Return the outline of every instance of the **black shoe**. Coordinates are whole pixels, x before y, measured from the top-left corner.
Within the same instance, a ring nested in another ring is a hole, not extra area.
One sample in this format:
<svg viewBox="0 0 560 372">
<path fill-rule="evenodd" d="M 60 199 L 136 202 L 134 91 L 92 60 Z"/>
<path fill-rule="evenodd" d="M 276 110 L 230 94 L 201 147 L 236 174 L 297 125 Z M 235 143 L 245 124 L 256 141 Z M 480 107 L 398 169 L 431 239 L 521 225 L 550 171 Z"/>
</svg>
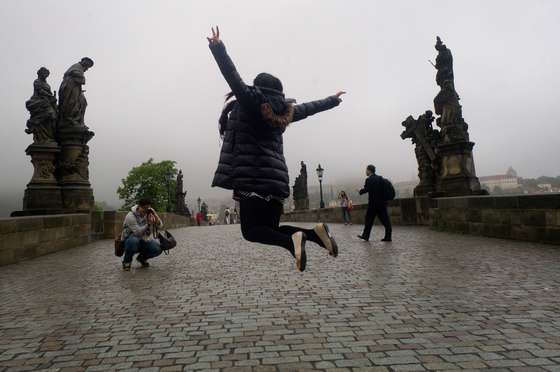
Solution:
<svg viewBox="0 0 560 372">
<path fill-rule="evenodd" d="M 299 271 L 303 272 L 306 267 L 306 253 L 305 249 L 306 241 L 307 240 L 306 235 L 302 232 L 298 232 L 292 235 L 292 239 L 294 247 L 294 255 L 296 259 L 296 265 Z"/>
<path fill-rule="evenodd" d="M 146 259 L 145 259 L 139 255 L 136 259 L 137 259 L 137 261 L 141 264 L 143 268 L 146 268 L 150 266 Z"/>
<path fill-rule="evenodd" d="M 390 237 L 386 237 L 381 240 L 383 242 L 391 242 L 392 240 L 392 238 Z"/>
<path fill-rule="evenodd" d="M 129 262 L 130 263 L 125 263 L 123 262 L 122 264 L 124 272 L 125 271 L 130 271 L 131 269 L 131 263 Z"/>
<path fill-rule="evenodd" d="M 336 242 L 334 238 L 330 233 L 328 226 L 324 223 L 320 223 L 315 226 L 313 230 L 322 242 L 321 246 L 325 248 L 331 256 L 336 257 L 338 256 L 338 247 Z"/>
<path fill-rule="evenodd" d="M 369 238 L 365 238 L 364 236 L 360 235 L 357 236 L 357 237 L 367 242 L 369 241 Z"/>
</svg>

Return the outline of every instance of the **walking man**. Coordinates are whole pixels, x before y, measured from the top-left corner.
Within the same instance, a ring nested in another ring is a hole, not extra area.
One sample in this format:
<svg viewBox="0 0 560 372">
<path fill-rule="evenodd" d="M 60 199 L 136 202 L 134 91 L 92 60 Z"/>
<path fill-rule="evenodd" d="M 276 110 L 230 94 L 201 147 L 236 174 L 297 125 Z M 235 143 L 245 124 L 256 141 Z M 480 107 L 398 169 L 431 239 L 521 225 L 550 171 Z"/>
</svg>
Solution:
<svg viewBox="0 0 560 372">
<path fill-rule="evenodd" d="M 375 166 L 371 165 L 367 166 L 366 172 L 367 178 L 365 182 L 364 188 L 359 191 L 360 195 L 368 193 L 368 207 L 365 219 L 365 224 L 363 234 L 358 236 L 362 240 L 369 241 L 371 231 L 376 217 L 378 216 L 385 229 L 385 237 L 381 240 L 389 243 L 392 239 L 392 228 L 387 207 L 387 200 L 385 197 L 385 181 L 382 177 L 377 175 Z"/>
</svg>

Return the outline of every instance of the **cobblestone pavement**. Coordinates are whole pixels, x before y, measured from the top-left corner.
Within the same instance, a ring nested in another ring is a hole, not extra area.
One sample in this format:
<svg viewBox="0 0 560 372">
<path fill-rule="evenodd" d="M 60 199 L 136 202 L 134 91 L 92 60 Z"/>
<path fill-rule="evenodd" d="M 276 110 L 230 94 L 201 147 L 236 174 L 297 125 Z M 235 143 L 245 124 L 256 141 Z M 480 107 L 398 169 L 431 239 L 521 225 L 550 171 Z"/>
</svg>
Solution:
<svg viewBox="0 0 560 372">
<path fill-rule="evenodd" d="M 440 233 L 417 227 L 397 227 L 393 244 L 358 242 L 359 227 L 332 226 L 341 250 L 339 258 L 329 257 L 323 249 L 308 245 L 308 272 L 297 273 L 292 258 L 282 249 L 243 242 L 238 226 L 188 228 L 175 231 L 181 246 L 168 255 L 153 260 L 150 269 L 139 269 L 137 262 L 132 272 L 123 272 L 118 259 L 112 255 L 111 241 L 103 241 L 0 268 L 0 371 L 46 370 L 53 371 L 105 371 L 110 370 L 143 371 L 214 370 L 227 371 L 287 371 L 291 370 L 370 371 L 473 370 L 560 371 L 560 249 L 550 246 Z"/>
</svg>

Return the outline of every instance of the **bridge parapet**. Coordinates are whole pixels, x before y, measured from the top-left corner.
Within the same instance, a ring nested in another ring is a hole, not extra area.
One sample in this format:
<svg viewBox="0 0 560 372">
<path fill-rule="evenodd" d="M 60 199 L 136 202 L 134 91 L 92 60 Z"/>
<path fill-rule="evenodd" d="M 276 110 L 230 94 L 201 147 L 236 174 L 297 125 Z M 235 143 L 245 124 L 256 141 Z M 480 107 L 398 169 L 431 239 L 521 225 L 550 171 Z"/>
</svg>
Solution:
<svg viewBox="0 0 560 372">
<path fill-rule="evenodd" d="M 540 194 L 538 195 L 478 196 L 439 198 L 432 199 L 427 197 L 419 198 L 397 199 L 389 202 L 389 212 L 394 225 L 422 225 L 429 226 L 436 230 L 508 239 L 539 242 L 560 245 L 560 194 Z M 282 216 L 282 221 L 305 222 L 320 222 L 343 223 L 341 208 L 326 208 L 303 211 L 296 211 L 287 213 Z M 367 205 L 356 205 L 352 213 L 352 223 L 363 224 Z"/>
<path fill-rule="evenodd" d="M 106 212 L 93 212 L 89 214 L 70 214 L 4 218 L 0 219 L 0 266 L 15 263 L 58 251 L 83 245 L 96 240 L 105 239 L 113 239 L 121 230 L 125 212 L 108 211 Z M 169 213 L 161 213 L 160 215 L 168 229 L 190 226 L 196 224 L 192 218 Z"/>
</svg>

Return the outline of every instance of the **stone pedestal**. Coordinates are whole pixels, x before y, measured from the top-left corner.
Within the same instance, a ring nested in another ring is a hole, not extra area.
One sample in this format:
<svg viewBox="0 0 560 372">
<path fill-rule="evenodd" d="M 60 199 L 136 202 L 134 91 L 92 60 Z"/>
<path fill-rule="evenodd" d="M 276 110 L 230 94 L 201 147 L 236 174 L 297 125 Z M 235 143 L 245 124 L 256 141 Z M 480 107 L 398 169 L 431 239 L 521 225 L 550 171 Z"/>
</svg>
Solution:
<svg viewBox="0 0 560 372">
<path fill-rule="evenodd" d="M 94 209 L 94 201 L 93 192 L 89 179 L 89 147 L 87 144 L 94 134 L 84 126 L 61 128 L 58 133 L 61 147 L 61 152 L 58 159 L 58 178 L 62 194 L 62 205 L 66 213 L 75 212 L 88 212 Z"/>
<path fill-rule="evenodd" d="M 55 175 L 55 168 L 56 156 L 61 152 L 59 147 L 55 142 L 44 144 L 31 144 L 26 150 L 26 154 L 30 156 L 34 169 L 32 177 L 26 188 L 23 201 L 23 211 L 12 212 L 12 216 L 51 214 L 61 213 L 62 207 L 61 189 L 57 183 Z"/>
<path fill-rule="evenodd" d="M 429 195 L 435 192 L 435 186 L 432 184 L 423 184 L 421 183 L 415 187 L 413 193 L 415 197 L 424 197 Z"/>
<path fill-rule="evenodd" d="M 449 197 L 454 196 L 477 195 L 487 194 L 481 189 L 479 181 L 476 174 L 472 152 L 474 142 L 464 141 L 463 142 L 447 143 L 440 144 L 437 149 L 438 154 L 441 159 L 441 171 L 436 187 L 436 192 L 433 196 L 442 196 Z"/>
</svg>

